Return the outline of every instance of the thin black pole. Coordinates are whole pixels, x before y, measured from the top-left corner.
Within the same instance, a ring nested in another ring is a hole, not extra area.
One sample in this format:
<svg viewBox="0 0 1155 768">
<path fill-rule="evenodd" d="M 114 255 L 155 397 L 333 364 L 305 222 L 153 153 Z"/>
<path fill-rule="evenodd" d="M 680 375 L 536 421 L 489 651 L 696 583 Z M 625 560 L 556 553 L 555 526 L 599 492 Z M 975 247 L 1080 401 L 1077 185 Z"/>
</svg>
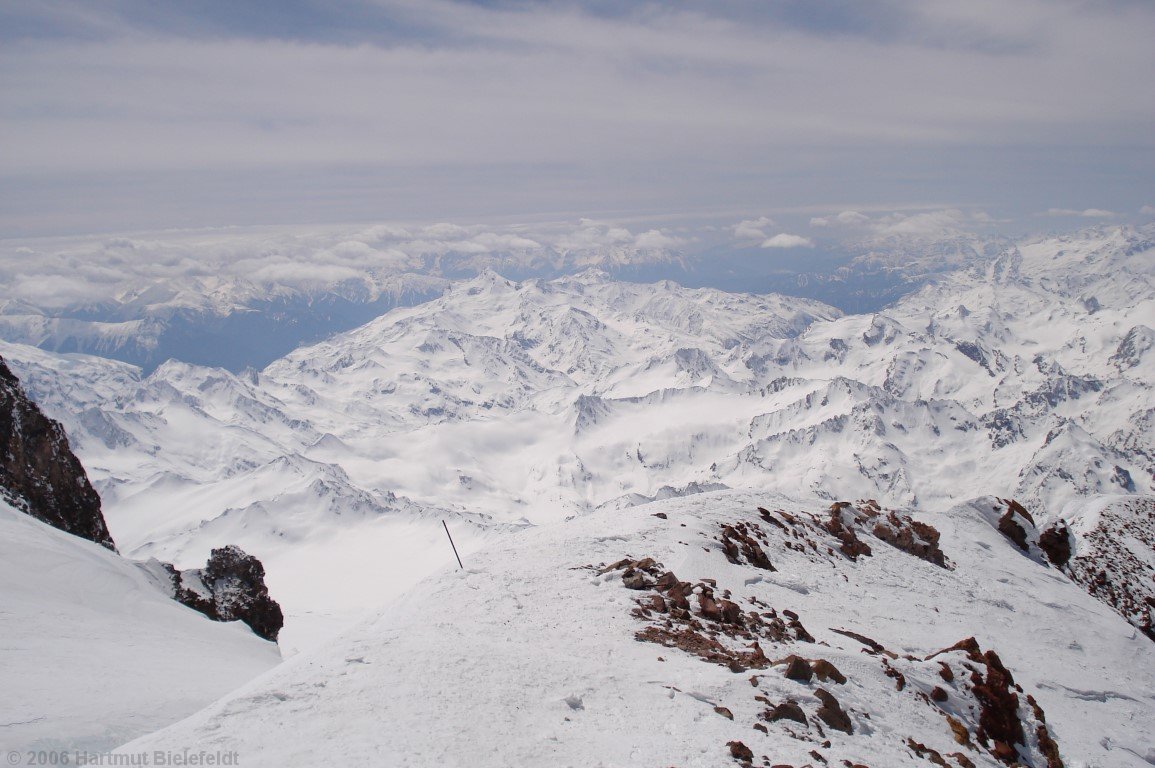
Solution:
<svg viewBox="0 0 1155 768">
<path fill-rule="evenodd" d="M 443 519 L 443 525 L 450 542 L 459 565 L 459 568 L 463 570 L 463 565 L 447 526 L 447 525 Z"/>
</svg>

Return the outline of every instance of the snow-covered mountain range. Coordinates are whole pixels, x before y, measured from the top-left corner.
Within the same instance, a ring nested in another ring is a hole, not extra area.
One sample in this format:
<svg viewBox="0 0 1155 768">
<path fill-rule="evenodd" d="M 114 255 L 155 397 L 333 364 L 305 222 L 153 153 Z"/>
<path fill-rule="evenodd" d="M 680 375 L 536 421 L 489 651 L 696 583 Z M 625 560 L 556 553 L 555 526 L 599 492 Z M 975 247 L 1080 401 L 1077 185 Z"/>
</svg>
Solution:
<svg viewBox="0 0 1155 768">
<path fill-rule="evenodd" d="M 114 538 L 124 553 L 199 567 L 212 548 L 235 543 L 264 562 L 270 592 L 286 610 L 281 646 L 302 656 L 146 746 L 207 742 L 285 765 L 268 747 L 299 729 L 382 718 L 398 726 L 344 741 L 349 764 L 546 764 L 548 754 L 583 764 L 720 764 L 732 740 L 735 758 L 800 764 L 828 757 L 879 767 L 956 751 L 976 766 L 1002 759 L 982 702 L 1016 695 L 1023 764 L 1050 767 L 1048 739 L 1055 739 L 1071 765 L 1130 765 L 1155 759 L 1151 626 L 1155 476 L 1155 240 L 1118 227 L 967 251 L 950 270 L 877 314 L 849 315 L 814 300 L 618 281 L 602 270 L 513 282 L 492 270 L 448 284 L 444 293 L 240 374 L 172 360 L 147 373 L 127 363 L 0 342 L 0 352 L 44 410 L 62 422 L 99 493 Z M 643 625 L 621 575 L 632 567 L 647 590 L 667 569 L 750 610 L 790 609 L 823 646 L 821 654 L 795 633 L 769 640 L 745 623 L 718 621 L 696 599 L 684 617 L 731 651 L 760 637 L 767 659 L 823 656 L 849 679 L 829 686 L 839 706 L 768 671 L 744 676 L 697 662 L 683 642 L 655 662 L 653 647 L 633 640 Z M 890 546 L 900 537 L 870 526 L 879 509 L 901 509 L 941 531 L 944 563 L 928 563 Z M 426 707 L 462 717 L 479 702 L 497 718 L 489 740 L 465 727 L 440 747 L 414 724 Z M 854 499 L 873 558 L 835 554 L 850 534 L 809 514 Z M 759 524 L 773 572 L 727 553 L 720 525 Z M 810 724 L 841 707 L 854 733 L 843 736 L 757 715 L 792 698 Z M 518 714 L 521 677 L 503 686 L 494 677 L 518 664 L 541 681 L 529 712 Z M 989 681 L 946 686 L 928 655 L 972 635 L 979 642 L 947 653 L 959 679 Z M 656 710 L 668 725 L 643 740 L 622 719 Z M 421 580 L 456 563 L 443 536 L 447 520 L 468 569 Z M 471 681 L 455 690 L 453 668 L 430 669 L 433 659 L 458 659 Z M 834 627 L 874 639 L 868 659 Z M 760 517 L 758 506 L 803 520 L 795 536 L 787 519 Z M 617 560 L 664 562 L 599 571 Z M 402 594 L 380 619 L 357 621 Z M 1049 553 L 1060 539 L 1070 551 L 1060 564 Z M 1003 662 L 1023 691 L 1001 677 Z M 318 736 L 312 749 L 338 749 Z M 403 674 L 387 658 L 408 658 Z M 532 642 L 510 627 L 532 627 Z"/>
<path fill-rule="evenodd" d="M 511 279 L 553 278 L 595 268 L 632 283 L 672 279 L 683 285 L 765 293 L 773 291 L 819 299 L 847 311 L 875 310 L 962 265 L 998 252 L 1007 243 L 1002 237 L 963 232 L 939 222 L 931 234 L 916 226 L 894 231 L 917 217 L 874 223 L 832 239 L 801 240 L 806 246 L 767 253 L 766 217 L 731 223 L 652 228 L 641 222 L 625 224 L 587 220 L 513 225 L 385 225 L 302 230 L 292 228 L 171 231 L 120 236 L 87 236 L 0 241 L 0 338 L 63 353 L 87 353 L 140 365 L 147 374 L 169 358 L 238 372 L 264 366 L 300 346 L 358 326 L 397 306 L 410 306 L 438 296 L 452 282 L 493 270 Z M 947 224 L 957 224 L 960 212 L 943 212 Z M 853 211 L 852 221 L 871 221 Z"/>
</svg>

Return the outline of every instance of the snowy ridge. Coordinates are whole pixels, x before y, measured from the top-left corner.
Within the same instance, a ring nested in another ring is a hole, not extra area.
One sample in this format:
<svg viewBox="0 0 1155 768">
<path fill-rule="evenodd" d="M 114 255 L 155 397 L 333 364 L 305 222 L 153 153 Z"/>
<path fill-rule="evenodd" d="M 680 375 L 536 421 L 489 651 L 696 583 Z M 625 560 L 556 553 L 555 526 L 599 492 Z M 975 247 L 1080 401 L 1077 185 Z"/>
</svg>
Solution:
<svg viewBox="0 0 1155 768">
<path fill-rule="evenodd" d="M 821 502 L 725 491 L 593 514 L 516 535 L 469 558 L 466 571 L 447 571 L 425 580 L 399 601 L 325 648 L 294 660 L 181 723 L 123 747 L 125 753 L 195 743 L 210 749 L 237 749 L 251 765 L 341 764 L 416 766 L 676 765 L 781 764 L 921 765 L 934 754 L 948 765 L 1001 766 L 1009 760 L 1044 768 L 1059 754 L 1068 766 L 1131 766 L 1155 758 L 1155 646 L 1077 585 L 1013 551 L 1013 545 L 969 506 L 917 517 L 937 528 L 948 569 L 877 539 L 867 524 L 852 538 L 859 546 L 841 552 Z M 701 639 L 667 642 L 646 628 L 665 626 Z M 864 503 L 854 515 L 889 514 Z M 769 558 L 770 571 L 752 553 L 750 542 Z M 977 643 L 934 655 L 973 635 Z M 1007 716 L 1005 731 L 991 724 Z"/>
<path fill-rule="evenodd" d="M 102 751 L 185 716 L 281 661 L 276 645 L 260 639 L 241 623 L 216 623 L 170 599 L 166 586 L 141 563 L 133 563 L 97 545 L 50 527 L 0 502 L 0 592 L 3 596 L 5 694 L 0 716 L 6 748 L 14 750 L 55 749 Z"/>
</svg>

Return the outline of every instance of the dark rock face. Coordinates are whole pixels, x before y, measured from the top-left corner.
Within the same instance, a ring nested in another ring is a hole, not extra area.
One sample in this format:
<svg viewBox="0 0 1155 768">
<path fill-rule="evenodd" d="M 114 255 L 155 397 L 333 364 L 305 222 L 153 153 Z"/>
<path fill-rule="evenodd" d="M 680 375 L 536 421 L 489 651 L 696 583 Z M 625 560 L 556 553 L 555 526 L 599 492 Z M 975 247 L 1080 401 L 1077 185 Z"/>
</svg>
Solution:
<svg viewBox="0 0 1155 768">
<path fill-rule="evenodd" d="M 777 705 L 764 716 L 769 722 L 776 722 L 783 719 L 793 721 L 807 726 L 808 721 L 804 712 L 797 702 L 791 699 Z"/>
<path fill-rule="evenodd" d="M 844 711 L 835 697 L 823 688 L 817 688 L 813 694 L 822 702 L 816 714 L 819 719 L 831 728 L 849 734 L 853 733 L 853 727 L 848 714 Z"/>
<path fill-rule="evenodd" d="M 1016 762 L 1018 755 L 1013 745 L 1025 743 L 1024 729 L 1018 713 L 1019 702 L 1013 678 L 995 652 L 988 650 L 982 658 L 986 665 L 986 679 L 977 671 L 972 672 L 973 691 L 981 706 L 980 721 L 977 738 L 986 747 L 988 740 L 993 741 L 992 753 L 1000 760 L 1009 764 Z"/>
<path fill-rule="evenodd" d="M 1032 517 L 1021 504 L 1014 500 L 1005 500 L 1006 511 L 998 522 L 998 530 L 1015 544 L 1022 551 L 1029 552 L 1029 545 L 1025 525 L 1029 524 L 1032 529 L 1035 525 Z"/>
<path fill-rule="evenodd" d="M 1042 532 L 1039 537 L 1039 546 L 1045 553 L 1052 564 L 1061 567 L 1067 564 L 1070 559 L 1072 552 L 1070 533 L 1065 524 L 1056 524 Z"/>
<path fill-rule="evenodd" d="M 240 620 L 246 624 L 260 637 L 275 642 L 284 622 L 282 610 L 277 602 L 270 597 L 264 581 L 264 568 L 259 560 L 234 545 L 212 550 L 206 568 L 178 572 L 173 569 L 174 596 L 176 600 L 218 621 Z"/>
<path fill-rule="evenodd" d="M 787 679 L 803 682 L 809 682 L 813 676 L 813 669 L 808 661 L 795 655 L 790 655 L 786 662 L 786 668 L 784 674 Z"/>
<path fill-rule="evenodd" d="M 39 520 L 54 527 L 117 551 L 103 516 L 99 496 L 91 485 L 83 467 L 71 450 L 64 431 L 59 423 L 45 416 L 24 392 L 18 380 L 0 357 L 0 497 Z"/>
</svg>

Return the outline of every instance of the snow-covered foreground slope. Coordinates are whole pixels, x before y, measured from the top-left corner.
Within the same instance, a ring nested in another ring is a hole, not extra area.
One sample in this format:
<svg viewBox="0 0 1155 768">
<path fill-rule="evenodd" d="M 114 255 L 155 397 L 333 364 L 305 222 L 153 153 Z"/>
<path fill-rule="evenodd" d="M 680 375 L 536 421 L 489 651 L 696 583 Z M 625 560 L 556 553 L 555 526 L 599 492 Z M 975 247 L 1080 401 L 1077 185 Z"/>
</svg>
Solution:
<svg viewBox="0 0 1155 768">
<path fill-rule="evenodd" d="M 725 491 L 596 513 L 513 535 L 466 560 L 466 570 L 437 573 L 340 639 L 286 664 L 181 723 L 122 747 L 126 753 L 187 747 L 238 751 L 245 766 L 629 766 L 646 765 L 721 766 L 749 754 L 755 765 L 924 765 L 933 754 L 950 766 L 998 766 L 994 753 L 1042 768 L 1057 748 L 1066 766 L 1145 766 L 1155 759 L 1155 645 L 1057 571 L 1021 554 L 989 521 L 989 498 L 916 519 L 937 529 L 946 568 L 935 563 L 935 537 L 929 529 L 863 503 L 837 512 L 839 525 L 820 499 L 800 502 L 772 494 Z M 933 657 L 928 656 L 972 636 L 978 642 Z M 879 531 L 905 547 L 902 551 L 874 534 Z"/>
<path fill-rule="evenodd" d="M 0 681 L 0 740 L 6 750 L 49 749 L 100 751 L 178 720 L 280 662 L 277 646 L 259 639 L 242 623 L 219 624 L 171 600 L 141 567 L 100 546 L 54 529 L 0 502 Z"/>
<path fill-rule="evenodd" d="M 134 367 L 92 357 L 55 355 L 19 345 L 0 345 L 35 399 L 64 425 L 104 500 L 110 527 L 125 553 L 154 555 L 184 568 L 201 564 L 212 547 L 235 542 L 266 563 L 269 587 L 285 608 L 288 649 L 317 643 L 325 632 L 302 631 L 303 623 L 340 625 L 451 561 L 438 521 L 448 519 L 470 551 L 507 526 L 550 523 L 592 511 L 726 486 L 832 499 L 870 495 L 888 504 L 935 510 L 984 494 L 1018 498 L 1044 527 L 1071 503 L 1099 496 L 1155 491 L 1155 350 L 1155 250 L 1142 233 L 1113 228 L 1025 243 L 979 258 L 879 314 L 846 316 L 813 301 L 617 282 L 597 271 L 555 280 L 508 281 L 491 272 L 457 284 L 435 301 L 400 310 L 242 376 L 170 361 L 147 377 Z M 355 540 L 358 556 L 341 555 Z"/>
</svg>

